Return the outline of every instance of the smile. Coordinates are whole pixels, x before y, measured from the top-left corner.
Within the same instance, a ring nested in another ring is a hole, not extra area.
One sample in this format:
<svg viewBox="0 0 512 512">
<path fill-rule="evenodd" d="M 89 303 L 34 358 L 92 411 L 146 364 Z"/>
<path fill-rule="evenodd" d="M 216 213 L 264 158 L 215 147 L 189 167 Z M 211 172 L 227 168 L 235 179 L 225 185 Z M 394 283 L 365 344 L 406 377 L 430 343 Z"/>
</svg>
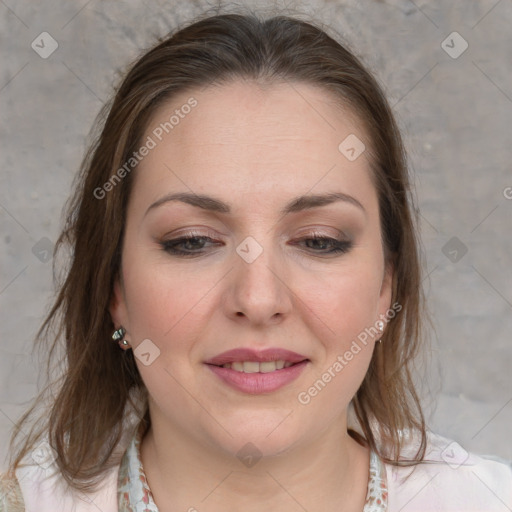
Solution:
<svg viewBox="0 0 512 512">
<path fill-rule="evenodd" d="M 254 361 L 240 361 L 229 363 L 222 364 L 222 368 L 228 368 L 238 372 L 249 373 L 268 373 L 287 368 L 295 364 L 289 361 L 281 360 L 275 361 L 260 362 Z"/>
<path fill-rule="evenodd" d="M 217 382 L 236 390 L 248 394 L 254 394 L 269 393 L 280 389 L 297 379 L 310 361 L 306 356 L 283 348 L 268 348 L 264 350 L 256 350 L 246 347 L 239 347 L 222 353 L 204 362 L 217 378 Z"/>
</svg>

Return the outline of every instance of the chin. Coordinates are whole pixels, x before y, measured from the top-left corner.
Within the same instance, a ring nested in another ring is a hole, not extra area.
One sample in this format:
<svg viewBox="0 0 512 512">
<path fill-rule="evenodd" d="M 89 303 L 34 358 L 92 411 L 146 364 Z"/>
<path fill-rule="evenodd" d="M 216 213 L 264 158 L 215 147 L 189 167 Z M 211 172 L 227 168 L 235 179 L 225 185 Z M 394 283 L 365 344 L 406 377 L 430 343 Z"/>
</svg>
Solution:
<svg viewBox="0 0 512 512">
<path fill-rule="evenodd" d="M 229 434 L 224 431 L 220 432 L 216 430 L 213 441 L 219 447 L 233 456 L 241 457 L 245 455 L 254 456 L 276 456 L 288 450 L 297 442 L 301 435 L 298 430 L 292 410 L 278 409 L 267 412 L 238 412 L 231 421 L 221 423 Z"/>
</svg>

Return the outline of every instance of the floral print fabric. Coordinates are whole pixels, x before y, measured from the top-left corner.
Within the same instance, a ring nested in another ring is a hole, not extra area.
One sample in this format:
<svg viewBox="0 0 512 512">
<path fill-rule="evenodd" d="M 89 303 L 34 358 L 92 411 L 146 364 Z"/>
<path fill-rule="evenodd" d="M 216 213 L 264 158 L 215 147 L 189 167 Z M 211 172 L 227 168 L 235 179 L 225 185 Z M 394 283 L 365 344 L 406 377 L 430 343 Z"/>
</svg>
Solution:
<svg viewBox="0 0 512 512">
<path fill-rule="evenodd" d="M 138 428 L 136 434 L 130 443 L 124 455 L 119 469 L 118 488 L 118 494 L 119 512 L 158 512 L 158 508 L 154 502 L 143 468 L 140 453 L 140 445 L 144 434 L 146 430 L 145 426 L 142 422 Z"/>
<path fill-rule="evenodd" d="M 370 464 L 368 488 L 365 506 L 362 512 L 381 512 L 387 510 L 388 492 L 386 474 L 386 469 L 384 464 L 374 451 L 370 451 Z"/>
</svg>

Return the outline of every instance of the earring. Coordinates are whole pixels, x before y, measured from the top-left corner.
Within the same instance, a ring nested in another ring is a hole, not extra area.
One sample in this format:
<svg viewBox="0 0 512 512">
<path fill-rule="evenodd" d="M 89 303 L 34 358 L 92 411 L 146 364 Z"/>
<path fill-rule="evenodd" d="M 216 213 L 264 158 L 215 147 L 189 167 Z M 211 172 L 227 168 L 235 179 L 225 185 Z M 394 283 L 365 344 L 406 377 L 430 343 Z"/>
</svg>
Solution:
<svg viewBox="0 0 512 512">
<path fill-rule="evenodd" d="M 128 341 L 124 339 L 123 338 L 126 331 L 121 325 L 120 328 L 114 331 L 113 335 L 112 333 L 112 338 L 114 341 L 118 341 L 120 348 L 125 349 L 130 348 L 130 345 Z"/>
<path fill-rule="evenodd" d="M 376 325 L 381 334 L 383 333 L 384 329 L 384 322 L 380 320 L 376 323 Z M 380 343 L 382 343 L 382 338 L 378 339 L 380 340 L 376 340 Z"/>
</svg>

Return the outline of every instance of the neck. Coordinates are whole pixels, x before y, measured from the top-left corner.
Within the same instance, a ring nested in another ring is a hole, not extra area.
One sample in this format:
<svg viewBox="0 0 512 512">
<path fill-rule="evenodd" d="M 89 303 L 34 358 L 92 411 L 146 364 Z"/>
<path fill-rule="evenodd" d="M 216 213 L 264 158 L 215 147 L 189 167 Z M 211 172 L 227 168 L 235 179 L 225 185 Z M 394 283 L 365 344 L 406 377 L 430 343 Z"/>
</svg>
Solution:
<svg viewBox="0 0 512 512">
<path fill-rule="evenodd" d="M 173 510 L 223 512 L 239 510 L 242 504 L 245 512 L 259 512 L 266 507 L 275 511 L 305 510 L 309 512 L 322 511 L 361 511 L 364 505 L 368 481 L 369 459 L 369 449 L 358 444 L 347 434 L 346 415 L 333 423 L 316 438 L 302 443 L 276 456 L 262 458 L 248 468 L 237 458 L 200 443 L 186 432 L 181 432 L 156 418 L 144 436 L 141 446 L 141 457 L 145 472 L 156 503 L 161 512 Z"/>
</svg>

